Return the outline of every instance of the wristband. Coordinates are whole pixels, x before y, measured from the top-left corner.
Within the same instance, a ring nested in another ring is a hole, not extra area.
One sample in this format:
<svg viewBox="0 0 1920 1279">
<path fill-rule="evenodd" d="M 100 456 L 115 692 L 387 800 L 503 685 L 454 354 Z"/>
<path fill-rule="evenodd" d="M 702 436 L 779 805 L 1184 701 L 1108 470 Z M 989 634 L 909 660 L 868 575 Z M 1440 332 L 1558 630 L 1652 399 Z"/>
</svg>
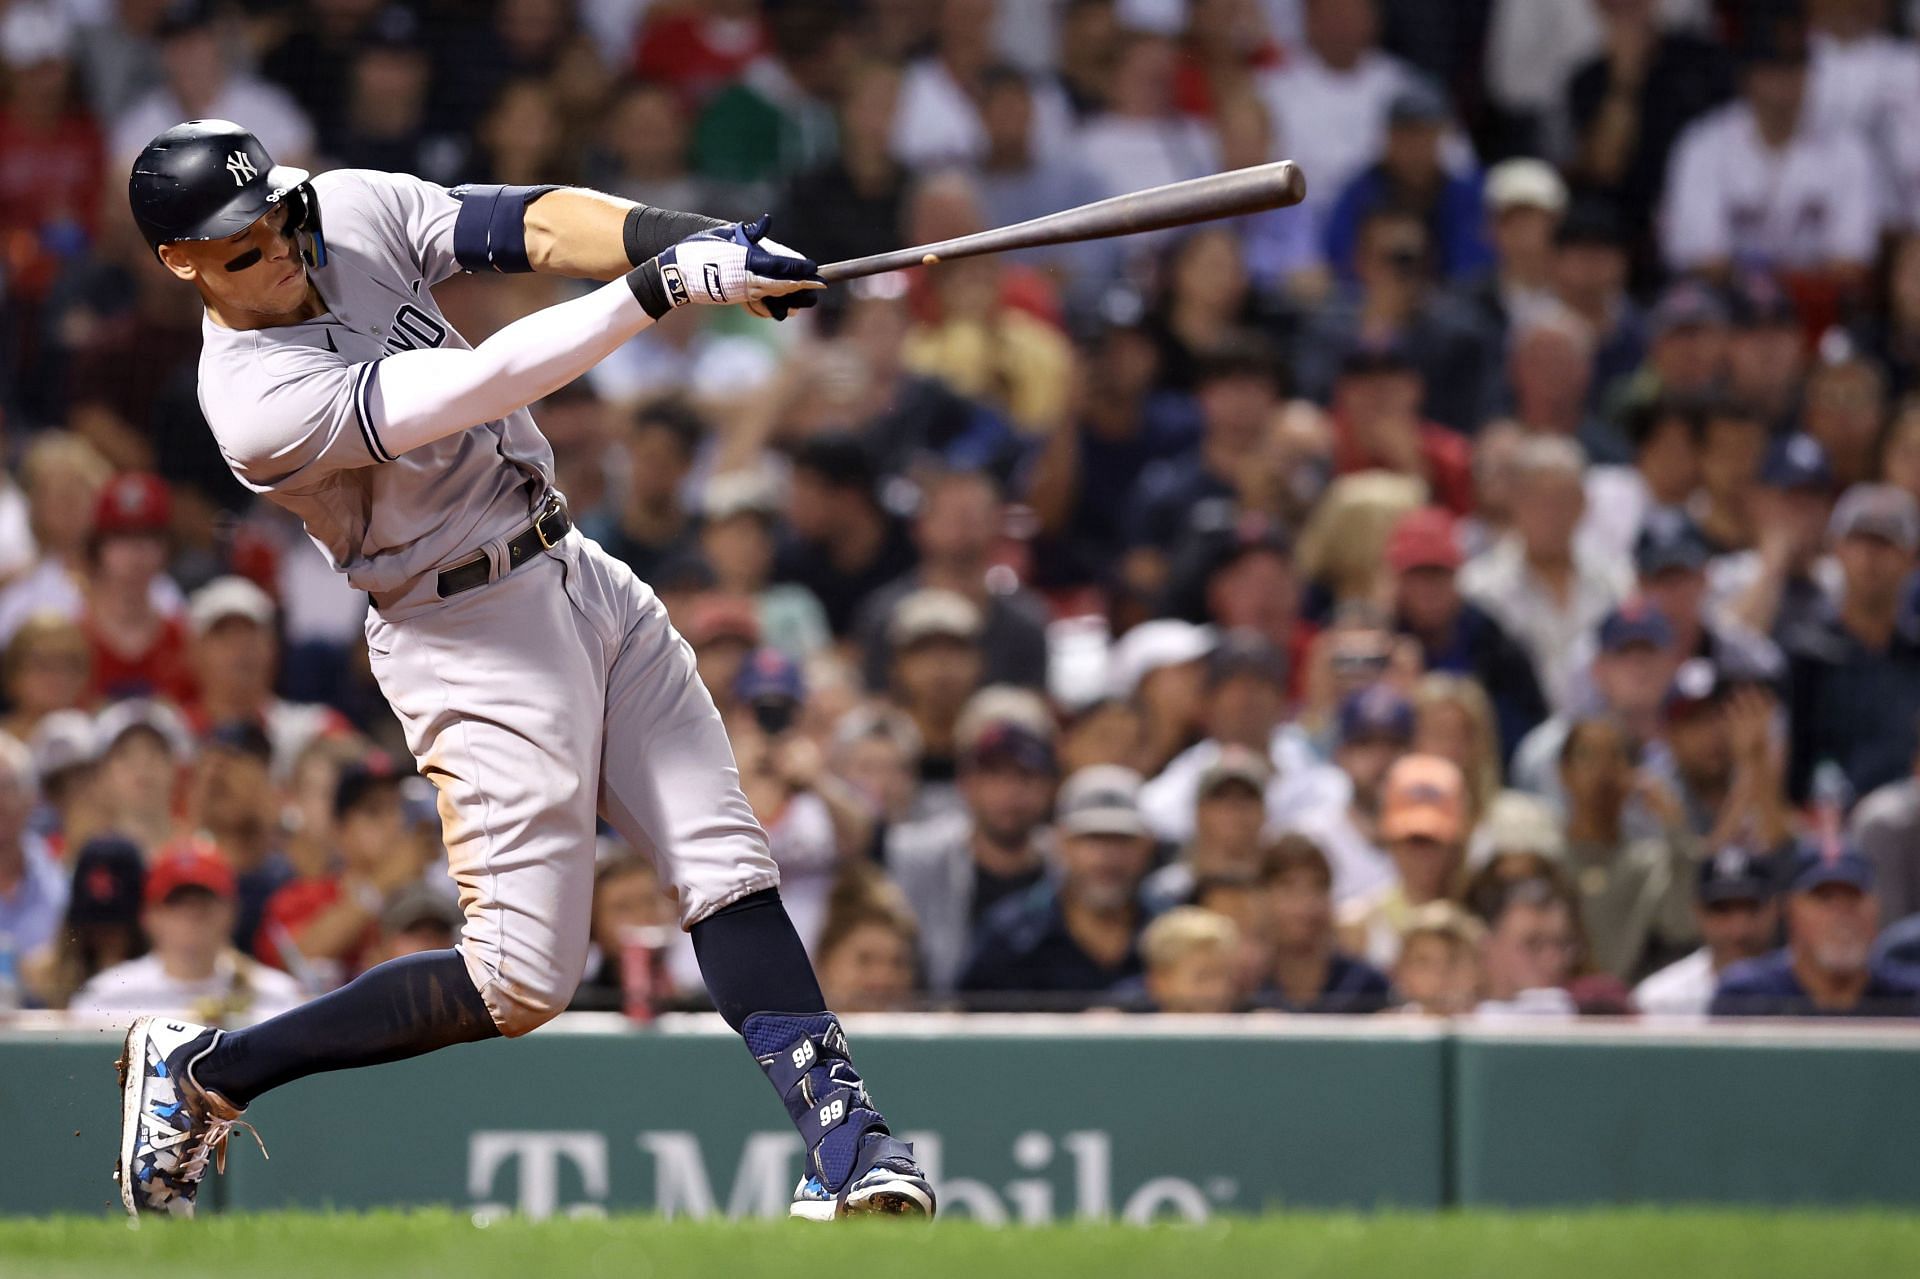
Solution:
<svg viewBox="0 0 1920 1279">
<path fill-rule="evenodd" d="M 651 319 L 657 321 L 674 308 L 675 302 L 668 294 L 658 262 L 649 259 L 628 272 L 624 277 L 636 300 Z M 686 299 L 682 290 L 681 301 Z"/>
</svg>

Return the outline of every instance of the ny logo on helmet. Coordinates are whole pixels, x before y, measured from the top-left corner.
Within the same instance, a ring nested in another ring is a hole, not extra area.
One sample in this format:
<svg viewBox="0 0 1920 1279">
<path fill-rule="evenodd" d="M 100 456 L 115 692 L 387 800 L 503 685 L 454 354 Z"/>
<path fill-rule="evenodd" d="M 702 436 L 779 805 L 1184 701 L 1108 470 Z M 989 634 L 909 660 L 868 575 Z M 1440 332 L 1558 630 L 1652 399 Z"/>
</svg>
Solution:
<svg viewBox="0 0 1920 1279">
<path fill-rule="evenodd" d="M 235 178 L 236 186 L 242 186 L 257 175 L 257 169 L 243 151 L 234 151 L 228 158 L 225 167 Z"/>
</svg>

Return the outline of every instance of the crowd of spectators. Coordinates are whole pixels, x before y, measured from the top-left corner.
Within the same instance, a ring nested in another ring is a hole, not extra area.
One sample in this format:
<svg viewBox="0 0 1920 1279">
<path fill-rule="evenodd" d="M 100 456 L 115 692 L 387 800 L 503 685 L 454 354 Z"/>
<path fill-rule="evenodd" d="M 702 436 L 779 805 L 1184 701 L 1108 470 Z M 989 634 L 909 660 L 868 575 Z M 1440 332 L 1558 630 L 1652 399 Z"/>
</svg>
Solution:
<svg viewBox="0 0 1920 1279">
<path fill-rule="evenodd" d="M 431 781 L 415 774 L 360 644 L 365 608 L 288 518 L 233 483 L 196 404 L 199 303 L 158 265 L 126 215 L 124 171 L 149 135 L 191 116 L 240 120 L 284 163 L 400 169 L 440 182 L 579 183 L 645 202 L 736 218 L 771 209 L 777 237 L 823 262 L 956 235 L 1126 190 L 1288 156 L 1308 175 L 1304 206 L 1191 229 L 979 259 L 853 282 L 786 325 L 688 307 L 535 409 L 577 524 L 659 591 L 717 703 L 831 1006 L 1223 1012 L 1920 1016 L 1920 647 L 1920 3 L 1861 0 L 419 0 L 0 0 L 0 1003 L 109 1016 L 160 1008 L 226 1024 L 265 1016 L 395 955 L 452 944 L 461 931 Z M 582 1009 L 701 1005 L 699 974 L 646 851 L 602 838 Z M 435 299 L 471 341 L 568 294 L 571 281 L 527 275 L 448 280 Z"/>
</svg>

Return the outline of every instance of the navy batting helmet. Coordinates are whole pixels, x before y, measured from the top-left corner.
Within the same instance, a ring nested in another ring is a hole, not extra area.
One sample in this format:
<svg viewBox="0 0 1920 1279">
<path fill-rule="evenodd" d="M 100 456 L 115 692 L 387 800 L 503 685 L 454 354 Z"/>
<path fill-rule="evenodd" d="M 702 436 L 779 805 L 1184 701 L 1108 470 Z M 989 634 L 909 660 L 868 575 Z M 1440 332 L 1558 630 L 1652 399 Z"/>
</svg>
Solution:
<svg viewBox="0 0 1920 1279">
<path fill-rule="evenodd" d="M 128 183 L 132 215 L 152 248 L 168 243 L 220 239 L 240 233 L 283 201 L 290 207 L 287 234 L 309 236 L 302 248 L 311 266 L 324 264 L 325 252 L 320 230 L 318 203 L 307 170 L 275 164 L 258 138 L 238 124 L 224 120 L 194 120 L 169 128 L 151 140 L 134 163 Z"/>
</svg>

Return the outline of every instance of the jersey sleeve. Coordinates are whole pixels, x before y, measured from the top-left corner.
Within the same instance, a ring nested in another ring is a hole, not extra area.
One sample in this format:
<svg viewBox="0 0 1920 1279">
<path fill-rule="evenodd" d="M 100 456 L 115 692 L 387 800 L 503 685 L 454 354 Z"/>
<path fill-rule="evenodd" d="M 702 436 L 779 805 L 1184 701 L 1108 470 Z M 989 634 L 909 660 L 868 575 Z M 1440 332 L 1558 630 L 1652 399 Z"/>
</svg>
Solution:
<svg viewBox="0 0 1920 1279">
<path fill-rule="evenodd" d="M 226 394 L 213 394 L 202 380 L 202 408 L 236 477 L 254 491 L 295 490 L 320 482 L 335 472 L 371 466 L 393 460 L 376 431 L 369 409 L 369 384 L 378 362 L 351 363 L 310 348 L 286 348 L 253 354 L 251 366 L 225 386 Z"/>
<path fill-rule="evenodd" d="M 461 203 L 446 187 L 406 174 L 357 169 L 334 177 L 336 182 L 358 181 L 383 215 L 379 222 L 397 260 L 416 268 L 430 288 L 461 270 L 454 256 L 454 227 Z M 324 231 L 327 208 L 323 192 L 321 211 Z"/>
</svg>

